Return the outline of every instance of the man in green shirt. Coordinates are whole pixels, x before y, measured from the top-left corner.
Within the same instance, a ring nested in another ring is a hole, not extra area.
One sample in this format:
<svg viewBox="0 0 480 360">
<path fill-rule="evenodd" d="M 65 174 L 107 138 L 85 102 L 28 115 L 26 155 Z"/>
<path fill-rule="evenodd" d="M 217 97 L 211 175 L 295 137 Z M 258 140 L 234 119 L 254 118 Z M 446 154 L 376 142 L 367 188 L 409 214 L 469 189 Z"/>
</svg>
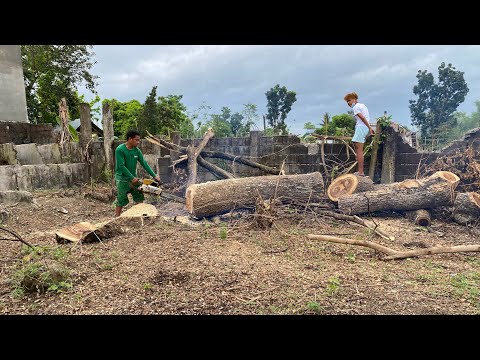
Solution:
<svg viewBox="0 0 480 360">
<path fill-rule="evenodd" d="M 144 200 L 144 194 L 137 189 L 142 184 L 136 174 L 137 160 L 149 174 L 160 184 L 160 177 L 154 173 L 154 172 L 145 160 L 138 146 L 140 142 L 140 133 L 135 130 L 129 130 L 126 135 L 126 143 L 119 145 L 115 151 L 115 159 L 116 163 L 115 170 L 115 178 L 117 186 L 117 195 L 115 213 L 116 217 L 120 216 L 123 206 L 127 205 L 129 202 L 127 194 L 131 193 L 135 203 L 142 203 Z"/>
</svg>

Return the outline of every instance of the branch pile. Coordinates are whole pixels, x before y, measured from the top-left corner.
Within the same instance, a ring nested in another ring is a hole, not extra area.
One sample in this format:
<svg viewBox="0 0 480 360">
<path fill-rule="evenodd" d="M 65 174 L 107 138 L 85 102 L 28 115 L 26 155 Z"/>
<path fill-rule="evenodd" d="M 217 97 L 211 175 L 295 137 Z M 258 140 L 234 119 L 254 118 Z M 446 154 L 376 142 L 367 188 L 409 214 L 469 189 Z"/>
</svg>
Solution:
<svg viewBox="0 0 480 360">
<path fill-rule="evenodd" d="M 429 176 L 436 172 L 441 170 L 450 172 L 460 177 L 460 181 L 458 185 L 459 192 L 471 192 L 480 191 L 480 151 L 475 151 L 471 146 L 464 150 L 457 150 L 451 153 L 440 155 L 436 160 L 429 164 L 425 164 L 419 168 L 419 174 L 423 177 Z"/>
</svg>

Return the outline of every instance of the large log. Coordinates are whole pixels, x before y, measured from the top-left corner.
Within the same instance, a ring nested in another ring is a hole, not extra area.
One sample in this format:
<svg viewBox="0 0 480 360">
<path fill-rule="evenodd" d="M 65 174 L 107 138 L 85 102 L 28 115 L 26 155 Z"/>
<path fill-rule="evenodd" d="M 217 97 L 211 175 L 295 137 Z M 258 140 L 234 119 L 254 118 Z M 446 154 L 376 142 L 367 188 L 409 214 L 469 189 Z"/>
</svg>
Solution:
<svg viewBox="0 0 480 360">
<path fill-rule="evenodd" d="M 473 223 L 479 220 L 480 216 L 480 194 L 473 192 L 469 192 L 467 193 L 458 193 L 455 198 L 454 205 L 453 217 L 456 222 L 463 225 L 469 223 Z"/>
<path fill-rule="evenodd" d="M 418 187 L 412 187 L 402 188 L 389 186 L 381 189 L 340 197 L 338 201 L 338 208 L 347 214 L 351 215 L 386 210 L 400 210 L 404 211 L 438 207 L 439 206 L 447 206 L 453 203 L 453 196 L 456 184 L 449 181 L 442 177 L 438 176 L 416 181 L 418 181 Z"/>
<path fill-rule="evenodd" d="M 327 193 L 328 198 L 333 201 L 337 202 L 340 196 L 346 195 L 350 195 L 356 193 L 374 190 L 374 185 L 372 180 L 368 177 L 363 176 L 359 176 L 352 174 L 344 174 L 333 180 L 328 188 Z"/>
<path fill-rule="evenodd" d="M 224 213 L 237 208 L 254 207 L 259 194 L 264 199 L 276 198 L 283 203 L 287 203 L 293 200 L 297 201 L 312 202 L 318 201 L 324 198 L 324 184 L 322 176 L 318 171 L 314 173 L 295 175 L 262 176 L 220 180 L 197 184 L 192 185 L 187 188 L 186 197 L 186 209 L 197 218 L 202 218 Z"/>
</svg>

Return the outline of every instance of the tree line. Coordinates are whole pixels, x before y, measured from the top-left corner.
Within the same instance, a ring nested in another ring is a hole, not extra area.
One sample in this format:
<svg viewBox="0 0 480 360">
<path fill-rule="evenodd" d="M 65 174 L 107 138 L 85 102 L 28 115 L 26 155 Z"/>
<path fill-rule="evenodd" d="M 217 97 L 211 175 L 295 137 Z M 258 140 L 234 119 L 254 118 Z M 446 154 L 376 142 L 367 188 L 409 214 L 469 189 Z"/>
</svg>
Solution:
<svg viewBox="0 0 480 360">
<path fill-rule="evenodd" d="M 98 120 L 101 115 L 100 106 L 100 99 L 96 91 L 98 76 L 92 75 L 91 70 L 96 61 L 92 60 L 95 54 L 91 45 L 22 45 L 21 49 L 28 117 L 31 123 L 59 123 L 58 103 L 62 97 L 66 98 L 71 120 L 79 117 L 79 104 L 86 100 L 78 94 L 78 87 L 83 85 L 96 96 L 90 103 L 93 118 Z M 115 99 L 103 99 L 102 105 L 107 102 L 113 107 L 114 131 L 116 136 L 122 137 L 128 129 L 137 128 L 143 136 L 148 131 L 153 134 L 167 135 L 172 131 L 179 131 L 183 137 L 201 137 L 208 127 L 212 127 L 217 137 L 236 136 L 246 136 L 260 118 L 257 105 L 249 103 L 243 105 L 242 109 L 234 112 L 228 107 L 222 107 L 219 113 L 211 113 L 211 107 L 204 103 L 197 109 L 190 112 L 182 102 L 183 95 L 158 96 L 157 86 L 153 86 L 143 104 L 136 100 L 121 102 Z M 469 91 L 463 72 L 457 70 L 450 64 L 446 65 L 443 61 L 438 69 L 438 81 L 426 70 L 419 70 L 416 76 L 418 83 L 413 88 L 413 94 L 418 98 L 410 101 L 411 123 L 419 128 L 420 136 L 427 138 L 445 135 L 445 141 L 450 141 L 461 136 L 466 131 L 480 125 L 480 101 L 476 101 L 477 111 L 469 115 L 456 111 Z M 269 135 L 287 135 L 289 131 L 286 120 L 288 115 L 297 99 L 295 92 L 277 84 L 265 93 L 267 104 L 267 113 L 263 116 L 264 128 Z M 305 123 L 305 129 L 328 135 L 352 135 L 355 124 L 352 112 L 332 116 L 328 113 L 324 114 L 317 127 L 311 122 Z"/>
</svg>

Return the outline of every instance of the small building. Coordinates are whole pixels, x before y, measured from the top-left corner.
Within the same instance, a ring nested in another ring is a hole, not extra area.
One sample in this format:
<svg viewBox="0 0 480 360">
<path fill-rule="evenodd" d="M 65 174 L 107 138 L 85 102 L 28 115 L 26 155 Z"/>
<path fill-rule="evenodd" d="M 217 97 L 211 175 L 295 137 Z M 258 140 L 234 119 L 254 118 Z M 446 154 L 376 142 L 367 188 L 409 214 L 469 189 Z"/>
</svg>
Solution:
<svg viewBox="0 0 480 360">
<path fill-rule="evenodd" d="M 103 129 L 93 121 L 91 121 L 92 127 L 92 136 L 100 138 L 103 138 Z M 69 121 L 69 125 L 70 125 L 76 130 L 79 135 L 80 133 L 80 127 L 81 129 L 80 123 L 80 119 L 74 119 L 76 120 Z M 61 127 L 60 129 L 60 125 L 56 125 L 54 129 L 55 132 L 60 133 Z"/>
<path fill-rule="evenodd" d="M 103 137 L 103 129 L 99 126 L 93 121 L 91 121 L 92 127 L 92 135 L 96 134 L 99 138 L 102 137 Z M 80 123 L 80 119 L 76 119 L 69 122 L 69 124 L 78 132 L 76 133 L 80 133 L 80 127 L 81 129 Z"/>
</svg>

